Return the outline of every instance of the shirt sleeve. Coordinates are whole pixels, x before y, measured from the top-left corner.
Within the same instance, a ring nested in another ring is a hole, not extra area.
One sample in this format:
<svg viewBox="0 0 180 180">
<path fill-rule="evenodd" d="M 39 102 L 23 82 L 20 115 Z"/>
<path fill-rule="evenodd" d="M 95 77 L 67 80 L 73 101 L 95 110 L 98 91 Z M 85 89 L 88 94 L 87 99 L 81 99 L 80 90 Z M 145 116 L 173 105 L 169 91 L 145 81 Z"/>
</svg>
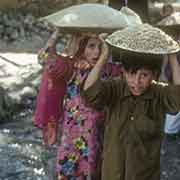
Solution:
<svg viewBox="0 0 180 180">
<path fill-rule="evenodd" d="M 162 96 L 161 96 L 163 103 L 166 114 L 167 113 L 173 114 L 179 112 L 180 110 L 180 85 L 169 85 L 167 86 L 166 86 L 162 88 L 161 89 Z"/>
<path fill-rule="evenodd" d="M 46 69 L 49 77 L 54 80 L 59 80 L 63 79 L 64 80 L 68 80 L 71 76 L 73 72 L 73 65 L 69 59 L 67 58 L 62 57 L 59 55 L 60 56 L 55 56 L 48 60 L 46 64 Z"/>
<path fill-rule="evenodd" d="M 121 88 L 122 90 L 120 81 L 119 79 L 115 79 L 103 80 L 98 79 L 93 85 L 86 90 L 83 90 L 81 87 L 81 95 L 85 101 L 87 106 L 90 106 L 98 110 L 102 110 L 102 109 L 107 106 L 111 106 L 117 101 L 115 100 L 121 96 L 122 96 L 122 91 L 120 90 Z M 83 87 L 83 84 L 82 85 Z"/>
</svg>

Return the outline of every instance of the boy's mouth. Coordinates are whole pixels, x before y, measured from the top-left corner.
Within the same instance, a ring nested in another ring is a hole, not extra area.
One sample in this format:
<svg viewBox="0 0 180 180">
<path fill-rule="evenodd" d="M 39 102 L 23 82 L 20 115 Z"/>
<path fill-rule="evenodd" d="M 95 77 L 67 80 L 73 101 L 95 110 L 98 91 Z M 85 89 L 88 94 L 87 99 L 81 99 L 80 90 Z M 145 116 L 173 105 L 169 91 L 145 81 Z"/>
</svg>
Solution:
<svg viewBox="0 0 180 180">
<path fill-rule="evenodd" d="M 141 88 L 137 88 L 132 86 L 130 86 L 130 90 L 132 94 L 136 96 L 141 95 L 142 91 Z"/>
</svg>

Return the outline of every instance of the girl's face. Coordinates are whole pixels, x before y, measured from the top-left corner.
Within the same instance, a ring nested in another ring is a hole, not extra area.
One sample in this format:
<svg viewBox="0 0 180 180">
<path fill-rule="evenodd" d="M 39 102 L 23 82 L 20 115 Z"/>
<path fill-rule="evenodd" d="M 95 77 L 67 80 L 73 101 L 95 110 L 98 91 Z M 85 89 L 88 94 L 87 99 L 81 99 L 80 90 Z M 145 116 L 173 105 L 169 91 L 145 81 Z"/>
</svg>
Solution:
<svg viewBox="0 0 180 180">
<path fill-rule="evenodd" d="M 127 84 L 131 92 L 134 96 L 138 96 L 144 93 L 150 86 L 152 82 L 155 78 L 155 77 L 152 71 L 151 71 L 147 69 L 138 69 L 140 70 L 136 70 L 138 71 L 134 73 L 125 71 L 124 73 Z"/>
<path fill-rule="evenodd" d="M 99 57 L 100 53 L 101 45 L 101 41 L 99 39 L 95 38 L 91 38 L 89 39 L 84 51 L 84 57 L 89 63 L 94 64 L 95 64 Z"/>
</svg>

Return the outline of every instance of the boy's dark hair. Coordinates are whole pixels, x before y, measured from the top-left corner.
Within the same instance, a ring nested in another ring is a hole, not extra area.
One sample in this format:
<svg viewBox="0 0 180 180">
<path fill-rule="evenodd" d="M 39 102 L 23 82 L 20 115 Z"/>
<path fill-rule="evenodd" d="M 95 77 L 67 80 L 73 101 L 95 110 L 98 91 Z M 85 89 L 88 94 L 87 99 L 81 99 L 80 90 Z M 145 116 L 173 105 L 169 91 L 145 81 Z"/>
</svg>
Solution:
<svg viewBox="0 0 180 180">
<path fill-rule="evenodd" d="M 161 72 L 162 61 L 163 57 L 161 55 L 157 55 L 136 53 L 123 53 L 121 57 L 122 59 L 121 61 L 123 66 L 125 70 L 129 72 L 136 73 L 137 70 L 144 68 L 150 70 L 154 73 L 156 74 L 157 78 L 158 78 Z"/>
</svg>

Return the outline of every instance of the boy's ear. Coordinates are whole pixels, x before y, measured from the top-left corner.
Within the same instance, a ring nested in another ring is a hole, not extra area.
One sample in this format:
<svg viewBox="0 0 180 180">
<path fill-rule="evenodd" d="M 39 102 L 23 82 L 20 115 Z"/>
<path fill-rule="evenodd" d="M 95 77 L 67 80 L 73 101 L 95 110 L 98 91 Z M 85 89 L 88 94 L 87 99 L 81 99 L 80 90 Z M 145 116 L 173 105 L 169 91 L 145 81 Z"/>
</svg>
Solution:
<svg viewBox="0 0 180 180">
<path fill-rule="evenodd" d="M 122 73 L 124 74 L 126 71 L 124 67 L 122 67 Z"/>
<path fill-rule="evenodd" d="M 127 72 L 123 66 L 122 68 L 122 75 L 124 78 Z"/>
<path fill-rule="evenodd" d="M 160 73 L 157 71 L 153 71 L 153 80 L 157 81 L 159 79 Z"/>
</svg>

